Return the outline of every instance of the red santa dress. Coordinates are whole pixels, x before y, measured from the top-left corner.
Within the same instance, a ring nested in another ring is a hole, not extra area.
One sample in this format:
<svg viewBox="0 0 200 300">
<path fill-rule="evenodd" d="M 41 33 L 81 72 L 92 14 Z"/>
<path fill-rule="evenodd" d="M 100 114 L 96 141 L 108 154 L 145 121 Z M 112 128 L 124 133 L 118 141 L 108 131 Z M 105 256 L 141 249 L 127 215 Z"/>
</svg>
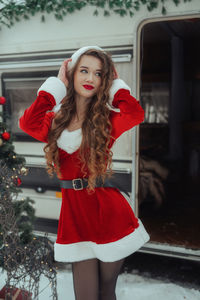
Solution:
<svg viewBox="0 0 200 300">
<path fill-rule="evenodd" d="M 140 220 L 135 216 L 131 207 L 127 201 L 117 188 L 104 187 L 96 187 L 94 193 L 88 193 L 87 189 L 80 190 L 68 189 L 62 188 L 62 201 L 56 242 L 54 246 L 55 254 L 55 260 L 63 262 L 72 262 L 95 258 L 107 262 L 115 261 L 123 258 L 138 250 L 142 246 L 149 240 L 149 236 Z M 34 103 L 25 111 L 19 122 L 20 128 L 31 136 L 40 141 L 48 143 L 48 133 L 51 127 L 52 121 L 55 115 L 55 111 L 59 109 L 59 104 L 66 94 L 66 88 L 62 81 L 56 77 L 50 77 L 43 83 L 38 92 L 38 96 Z M 110 118 L 112 125 L 112 135 L 115 140 L 124 132 L 143 121 L 144 116 L 144 112 L 139 103 L 134 97 L 130 95 L 130 88 L 120 79 L 114 79 L 110 92 L 110 103 L 113 107 L 118 109 L 118 111 L 110 110 Z M 77 178 L 83 178 L 80 166 L 78 155 L 82 137 L 81 129 L 70 132 L 66 129 L 62 133 L 57 141 L 59 152 L 60 168 L 62 180 L 71 180 Z"/>
</svg>

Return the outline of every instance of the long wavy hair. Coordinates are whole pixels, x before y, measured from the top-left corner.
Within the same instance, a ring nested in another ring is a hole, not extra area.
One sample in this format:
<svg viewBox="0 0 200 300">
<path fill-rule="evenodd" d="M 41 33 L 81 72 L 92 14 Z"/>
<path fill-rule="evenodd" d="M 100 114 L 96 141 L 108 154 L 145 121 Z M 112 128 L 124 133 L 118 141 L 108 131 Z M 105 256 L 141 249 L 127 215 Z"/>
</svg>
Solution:
<svg viewBox="0 0 200 300">
<path fill-rule="evenodd" d="M 53 125 L 50 131 L 48 139 L 48 143 L 44 148 L 45 155 L 47 163 L 47 170 L 50 175 L 53 175 L 54 170 L 59 176 L 60 170 L 59 155 L 57 141 L 63 130 L 67 128 L 75 115 L 76 115 L 76 108 L 74 84 L 74 74 L 82 56 L 85 55 L 93 56 L 99 59 L 102 63 L 101 78 L 101 84 L 96 95 L 95 94 L 89 103 L 88 103 L 84 120 L 82 124 L 82 141 L 79 150 L 79 157 L 81 165 L 81 170 L 84 174 L 83 177 L 87 177 L 88 172 L 88 190 L 94 190 L 96 179 L 100 177 L 104 181 L 106 177 L 112 174 L 111 164 L 112 158 L 112 152 L 109 147 L 112 127 L 109 119 L 110 111 L 108 105 L 109 97 L 109 93 L 113 80 L 113 74 L 114 66 L 111 58 L 109 54 L 104 52 L 93 49 L 90 49 L 80 56 L 74 67 L 66 74 L 69 82 L 68 86 L 67 95 L 62 101 L 61 109 L 56 114 L 54 118 Z"/>
</svg>

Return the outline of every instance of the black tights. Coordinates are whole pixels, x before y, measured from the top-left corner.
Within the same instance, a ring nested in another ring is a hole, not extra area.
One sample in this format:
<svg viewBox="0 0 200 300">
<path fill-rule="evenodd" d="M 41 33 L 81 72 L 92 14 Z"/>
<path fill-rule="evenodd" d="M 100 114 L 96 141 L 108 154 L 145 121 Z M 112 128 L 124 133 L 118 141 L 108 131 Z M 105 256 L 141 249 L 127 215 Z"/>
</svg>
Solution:
<svg viewBox="0 0 200 300">
<path fill-rule="evenodd" d="M 112 262 L 103 262 L 97 259 L 84 260 L 86 261 L 74 262 L 72 265 L 73 276 L 74 290 L 76 300 L 116 300 L 116 296 L 115 291 L 116 284 L 119 273 L 124 261 L 124 259 L 118 261 Z"/>
</svg>

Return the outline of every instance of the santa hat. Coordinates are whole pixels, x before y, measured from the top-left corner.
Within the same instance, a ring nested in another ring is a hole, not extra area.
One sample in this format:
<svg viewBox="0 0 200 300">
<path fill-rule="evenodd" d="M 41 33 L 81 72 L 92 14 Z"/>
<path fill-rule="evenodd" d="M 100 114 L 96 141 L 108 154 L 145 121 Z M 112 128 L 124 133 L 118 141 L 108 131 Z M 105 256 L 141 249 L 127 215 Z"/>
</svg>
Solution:
<svg viewBox="0 0 200 300">
<path fill-rule="evenodd" d="M 73 66 L 74 68 L 74 66 L 81 55 L 85 53 L 87 51 L 91 49 L 98 50 L 104 52 L 106 52 L 103 49 L 97 46 L 86 46 L 84 47 L 83 47 L 79 49 L 75 52 L 74 53 L 71 57 L 72 61 L 71 60 L 68 64 L 68 68 L 71 69 Z"/>
</svg>

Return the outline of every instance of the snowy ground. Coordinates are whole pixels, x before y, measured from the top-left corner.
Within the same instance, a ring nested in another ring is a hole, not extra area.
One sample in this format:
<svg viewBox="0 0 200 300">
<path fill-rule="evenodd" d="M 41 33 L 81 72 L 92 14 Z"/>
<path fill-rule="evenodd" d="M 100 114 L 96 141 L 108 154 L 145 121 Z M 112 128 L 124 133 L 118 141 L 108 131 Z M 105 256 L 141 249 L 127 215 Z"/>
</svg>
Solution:
<svg viewBox="0 0 200 300">
<path fill-rule="evenodd" d="M 171 282 L 163 280 L 154 279 L 149 276 L 149 274 L 144 275 L 137 274 L 137 271 L 130 273 L 123 273 L 119 276 L 116 291 L 118 300 L 200 300 L 200 293 L 197 289 L 185 287 Z M 58 269 L 57 279 L 58 297 L 59 300 L 74 300 L 72 276 L 70 265 L 66 265 L 66 268 Z M 41 293 L 39 299 L 42 300 L 46 300 L 51 299 L 51 291 L 46 278 L 42 277 L 40 283 L 40 289 Z M 0 290 L 5 282 L 5 274 L 0 274 Z"/>
</svg>

